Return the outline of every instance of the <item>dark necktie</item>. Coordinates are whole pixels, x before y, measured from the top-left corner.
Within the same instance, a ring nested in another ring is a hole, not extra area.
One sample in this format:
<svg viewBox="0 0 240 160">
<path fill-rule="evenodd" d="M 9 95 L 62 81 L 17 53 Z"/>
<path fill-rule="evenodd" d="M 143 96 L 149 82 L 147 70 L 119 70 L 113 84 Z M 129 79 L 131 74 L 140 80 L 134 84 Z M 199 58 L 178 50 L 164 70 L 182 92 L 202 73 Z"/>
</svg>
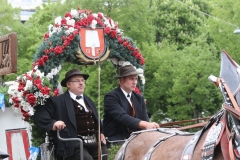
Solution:
<svg viewBox="0 0 240 160">
<path fill-rule="evenodd" d="M 76 96 L 77 101 L 78 100 L 82 98 L 82 96 Z"/>
<path fill-rule="evenodd" d="M 128 93 L 127 97 L 130 98 L 130 95 Z"/>
</svg>

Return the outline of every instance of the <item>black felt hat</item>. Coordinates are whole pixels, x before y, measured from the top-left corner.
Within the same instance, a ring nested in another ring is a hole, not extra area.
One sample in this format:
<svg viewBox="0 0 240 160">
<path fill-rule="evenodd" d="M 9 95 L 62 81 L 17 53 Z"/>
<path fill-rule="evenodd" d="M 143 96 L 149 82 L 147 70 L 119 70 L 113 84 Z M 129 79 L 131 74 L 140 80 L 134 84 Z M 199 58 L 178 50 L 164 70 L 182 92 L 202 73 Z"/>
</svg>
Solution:
<svg viewBox="0 0 240 160">
<path fill-rule="evenodd" d="M 65 78 L 61 81 L 61 85 L 64 87 L 66 87 L 66 83 L 72 76 L 79 75 L 83 76 L 84 79 L 87 80 L 89 76 L 88 74 L 84 74 L 78 69 L 73 69 L 69 71 L 65 74 Z"/>
</svg>

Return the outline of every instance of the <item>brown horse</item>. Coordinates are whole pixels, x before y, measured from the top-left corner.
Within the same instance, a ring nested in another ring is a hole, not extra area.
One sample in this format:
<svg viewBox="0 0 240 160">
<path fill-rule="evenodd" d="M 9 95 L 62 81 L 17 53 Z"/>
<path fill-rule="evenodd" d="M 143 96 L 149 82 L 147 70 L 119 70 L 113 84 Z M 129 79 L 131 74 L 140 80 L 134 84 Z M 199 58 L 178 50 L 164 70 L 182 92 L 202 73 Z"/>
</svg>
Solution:
<svg viewBox="0 0 240 160">
<path fill-rule="evenodd" d="M 167 129 L 161 128 L 153 130 L 134 132 L 130 136 L 121 147 L 114 159 L 116 160 L 187 160 L 211 159 L 220 160 L 230 160 L 240 159 L 240 107 L 240 67 L 224 50 L 222 53 L 222 60 L 220 78 L 210 76 L 209 78 L 220 90 L 223 96 L 224 103 L 223 103 L 221 111 L 210 119 L 207 125 L 203 127 L 203 129 L 199 131 L 197 135 L 191 134 L 187 132 L 182 132 L 177 129 Z"/>
<path fill-rule="evenodd" d="M 122 158 L 119 157 L 119 151 L 115 158 L 117 160 L 123 159 L 126 160 L 143 160 L 145 156 L 150 149 L 159 139 L 169 137 L 161 142 L 161 144 L 157 146 L 151 155 L 151 160 L 179 160 L 182 155 L 184 149 L 187 143 L 193 138 L 194 134 L 192 134 L 181 132 L 175 129 L 166 129 L 166 132 L 169 132 L 169 134 L 161 132 L 157 130 L 148 131 L 144 132 L 140 132 L 137 136 L 130 141 L 125 150 L 124 157 Z M 207 135 L 207 134 L 209 130 L 208 128 L 203 134 L 199 140 L 193 153 L 192 159 L 195 160 L 201 159 L 202 155 L 202 148 Z M 227 158 L 224 158 L 223 153 L 224 152 L 222 148 L 226 148 L 225 147 L 224 143 L 222 143 L 216 146 L 214 153 L 214 159 L 219 160 L 230 159 L 229 155 L 225 156 Z M 226 141 L 227 137 L 225 131 L 224 132 L 222 136 L 222 141 Z M 174 135 L 172 134 L 177 133 L 177 135 L 170 137 L 168 136 Z"/>
</svg>

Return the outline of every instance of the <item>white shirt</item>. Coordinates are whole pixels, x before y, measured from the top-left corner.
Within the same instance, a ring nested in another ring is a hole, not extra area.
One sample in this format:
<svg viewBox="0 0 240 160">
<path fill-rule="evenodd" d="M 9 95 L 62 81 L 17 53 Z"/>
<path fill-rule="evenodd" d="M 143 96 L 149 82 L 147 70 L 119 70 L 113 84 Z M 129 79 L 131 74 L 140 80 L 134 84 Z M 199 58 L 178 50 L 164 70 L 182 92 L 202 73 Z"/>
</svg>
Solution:
<svg viewBox="0 0 240 160">
<path fill-rule="evenodd" d="M 128 101 L 129 101 L 129 102 L 132 107 L 131 96 L 132 92 L 128 93 L 126 92 L 120 87 Z M 130 95 L 129 96 L 129 97 L 126 96 Z"/>
<path fill-rule="evenodd" d="M 83 106 L 86 112 L 89 112 L 88 108 L 86 106 L 84 101 L 84 97 L 82 93 L 80 96 L 83 97 L 78 100 L 76 98 L 77 95 L 76 95 L 69 91 L 70 97 L 74 100 L 76 101 Z"/>
</svg>

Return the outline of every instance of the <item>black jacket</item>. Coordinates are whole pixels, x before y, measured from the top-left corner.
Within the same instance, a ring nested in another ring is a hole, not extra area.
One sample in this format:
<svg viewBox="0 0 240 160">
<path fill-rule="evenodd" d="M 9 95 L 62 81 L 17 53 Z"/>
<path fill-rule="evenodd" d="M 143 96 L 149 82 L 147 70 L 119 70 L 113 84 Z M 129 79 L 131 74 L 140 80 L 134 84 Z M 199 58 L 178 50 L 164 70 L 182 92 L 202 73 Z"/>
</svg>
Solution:
<svg viewBox="0 0 240 160">
<path fill-rule="evenodd" d="M 139 130 L 138 125 L 141 120 L 148 121 L 149 121 L 145 104 L 143 96 L 140 95 L 133 92 L 131 98 L 133 102 L 135 111 L 136 113 L 136 118 L 131 117 L 130 114 L 130 109 L 129 105 L 130 105 L 127 99 L 122 91 L 120 87 L 119 87 L 115 89 L 106 94 L 104 98 L 104 109 L 103 130 L 106 137 L 110 140 L 122 140 L 128 138 L 130 135 L 129 130 L 135 131 Z"/>
<path fill-rule="evenodd" d="M 77 127 L 75 113 L 73 105 L 72 100 L 68 91 L 67 90 L 64 94 L 54 97 L 49 98 L 45 104 L 46 105 L 39 106 L 37 107 L 35 112 L 34 117 L 35 124 L 45 131 L 49 133 L 50 132 L 52 128 L 54 123 L 59 120 L 63 121 L 66 125 L 67 131 L 61 130 L 59 135 L 63 138 L 77 138 Z M 59 140 L 55 137 L 55 139 L 57 142 L 57 154 L 61 156 L 70 156 L 73 154 L 75 141 L 74 143 L 73 141 L 67 142 L 63 142 Z M 85 95 L 84 94 L 84 99 L 92 110 L 93 112 L 93 116 L 96 124 L 98 124 L 98 117 L 97 110 L 93 102 L 90 98 Z"/>
</svg>

